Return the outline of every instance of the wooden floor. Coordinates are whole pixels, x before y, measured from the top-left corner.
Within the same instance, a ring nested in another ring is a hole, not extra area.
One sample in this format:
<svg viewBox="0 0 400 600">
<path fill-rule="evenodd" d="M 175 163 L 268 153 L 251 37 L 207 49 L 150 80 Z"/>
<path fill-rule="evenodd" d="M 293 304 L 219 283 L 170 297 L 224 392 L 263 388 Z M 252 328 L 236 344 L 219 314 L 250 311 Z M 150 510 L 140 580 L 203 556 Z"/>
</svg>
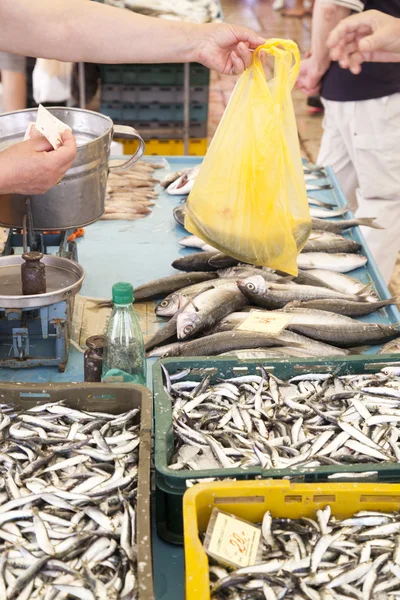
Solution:
<svg viewBox="0 0 400 600">
<path fill-rule="evenodd" d="M 272 10 L 272 0 L 221 0 L 225 22 L 248 27 L 268 38 L 278 37 L 292 39 L 297 43 L 302 54 L 308 51 L 310 46 L 310 38 L 311 18 L 307 17 L 303 19 L 284 17 L 278 12 Z M 320 115 L 315 116 L 308 115 L 305 97 L 300 91 L 294 89 L 293 97 L 303 155 L 315 162 L 318 152 L 322 130 L 321 125 L 322 119 Z M 213 135 L 226 106 L 236 81 L 236 77 L 226 76 L 221 76 L 212 71 L 211 82 L 209 126 L 209 139 Z M 291 5 L 289 0 L 286 5 Z"/>
</svg>

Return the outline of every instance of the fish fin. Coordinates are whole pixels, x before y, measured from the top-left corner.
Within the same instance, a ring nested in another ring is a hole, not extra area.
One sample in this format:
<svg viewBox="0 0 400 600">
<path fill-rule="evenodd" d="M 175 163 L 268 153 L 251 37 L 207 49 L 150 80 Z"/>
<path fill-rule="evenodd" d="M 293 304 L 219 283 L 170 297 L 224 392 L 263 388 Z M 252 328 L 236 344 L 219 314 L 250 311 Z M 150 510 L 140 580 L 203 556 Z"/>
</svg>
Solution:
<svg viewBox="0 0 400 600">
<path fill-rule="evenodd" d="M 374 292 L 374 284 L 371 282 L 363 287 L 357 294 L 359 297 L 367 296 Z"/>
<path fill-rule="evenodd" d="M 359 226 L 368 226 L 377 229 L 385 229 L 385 227 L 381 226 L 376 223 L 375 222 L 376 218 L 374 217 L 365 217 L 357 219 L 359 223 Z"/>
<path fill-rule="evenodd" d="M 350 355 L 357 355 L 365 353 L 367 350 L 371 348 L 371 346 L 369 345 L 363 345 L 365 346 L 360 346 L 350 347 L 346 349 L 348 350 Z"/>
</svg>

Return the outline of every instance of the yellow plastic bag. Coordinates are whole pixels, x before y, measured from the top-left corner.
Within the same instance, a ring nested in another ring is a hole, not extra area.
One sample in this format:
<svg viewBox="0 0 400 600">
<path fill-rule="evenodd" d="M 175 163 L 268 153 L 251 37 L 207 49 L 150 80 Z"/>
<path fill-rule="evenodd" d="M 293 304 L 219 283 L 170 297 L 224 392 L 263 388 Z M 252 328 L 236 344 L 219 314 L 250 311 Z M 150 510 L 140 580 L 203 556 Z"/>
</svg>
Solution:
<svg viewBox="0 0 400 600">
<path fill-rule="evenodd" d="M 239 78 L 188 199 L 185 221 L 185 228 L 220 250 L 244 262 L 297 274 L 297 256 L 306 242 L 311 229 L 311 223 L 291 94 L 298 72 L 300 59 L 297 45 L 289 40 L 272 39 L 256 49 L 251 66 Z M 261 50 L 274 56 L 274 77 L 267 83 L 260 55 Z"/>
</svg>

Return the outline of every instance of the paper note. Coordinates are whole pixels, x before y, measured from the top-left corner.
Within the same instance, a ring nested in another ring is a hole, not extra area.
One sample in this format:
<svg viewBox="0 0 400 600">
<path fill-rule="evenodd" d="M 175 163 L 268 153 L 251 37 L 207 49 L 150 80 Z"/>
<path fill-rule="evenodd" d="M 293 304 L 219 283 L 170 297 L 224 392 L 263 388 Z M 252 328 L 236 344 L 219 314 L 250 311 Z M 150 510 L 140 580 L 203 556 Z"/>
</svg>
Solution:
<svg viewBox="0 0 400 600">
<path fill-rule="evenodd" d="M 50 143 L 55 150 L 62 145 L 62 141 L 61 134 L 67 130 L 71 131 L 70 127 L 58 119 L 53 115 L 43 106 L 39 104 L 37 115 L 36 123 L 29 123 L 28 127 L 24 136 L 24 140 L 30 139 L 34 136 L 32 134 L 36 131 L 43 135 Z"/>
<path fill-rule="evenodd" d="M 258 556 L 261 533 L 259 528 L 247 522 L 222 512 L 218 511 L 215 519 L 212 524 L 213 528 L 208 546 L 206 550 L 209 555 L 227 564 L 238 567 L 244 567 L 255 564 Z"/>
<path fill-rule="evenodd" d="M 273 335 L 277 335 L 284 329 L 285 329 L 292 319 L 290 314 L 268 311 L 270 312 L 253 310 L 249 314 L 249 316 L 236 328 L 238 329 L 263 333 L 267 333 Z"/>
</svg>

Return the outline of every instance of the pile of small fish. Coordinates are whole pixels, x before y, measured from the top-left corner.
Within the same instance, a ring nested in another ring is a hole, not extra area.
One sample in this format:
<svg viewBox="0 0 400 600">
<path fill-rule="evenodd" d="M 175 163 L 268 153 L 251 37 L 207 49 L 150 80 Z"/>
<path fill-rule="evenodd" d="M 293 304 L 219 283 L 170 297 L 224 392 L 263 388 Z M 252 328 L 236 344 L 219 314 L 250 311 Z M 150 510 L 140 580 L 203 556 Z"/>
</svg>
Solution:
<svg viewBox="0 0 400 600">
<path fill-rule="evenodd" d="M 398 598 L 400 594 L 400 513 L 386 513 L 361 510 L 352 517 L 341 520 L 331 515 L 331 509 L 329 505 L 322 510 L 318 510 L 315 519 L 307 518 L 295 519 L 273 518 L 269 511 L 265 513 L 262 523 L 262 562 L 230 572 L 214 561 L 209 568 L 212 598 L 220 600 L 277 600 L 281 598 L 288 600 L 348 600 L 352 599 L 367 600 L 386 600 Z"/>
<path fill-rule="evenodd" d="M 111 171 L 108 176 L 105 206 L 105 211 L 101 219 L 104 220 L 134 220 L 145 217 L 151 213 L 158 194 L 155 190 L 155 186 L 159 183 L 159 180 L 153 177 L 155 170 L 164 168 L 163 164 L 143 161 L 138 163 L 130 169 L 122 172 Z M 112 160 L 110 165 L 117 166 L 125 161 L 123 161 Z"/>
<path fill-rule="evenodd" d="M 336 466 L 352 464 L 391 462 L 400 462 L 400 368 L 387 367 L 377 374 L 347 375 L 337 377 L 332 374 L 311 374 L 297 375 L 285 383 L 260 367 L 261 375 L 246 375 L 217 380 L 213 385 L 207 375 L 201 382 L 190 380 L 190 370 L 179 372 L 171 376 L 163 366 L 166 391 L 170 398 L 172 409 L 172 422 L 175 440 L 175 453 L 171 460 L 170 468 L 174 470 L 205 470 L 261 467 L 263 469 L 312 468 L 328 465 Z"/>
<path fill-rule="evenodd" d="M 61 600 L 67 598 L 78 598 L 82 600 L 132 600 L 137 598 L 136 506 L 139 439 L 138 408 L 119 415 L 74 410 L 61 403 L 48 403 L 25 411 L 12 414 L 3 408 L 0 425 L 1 454 L 0 503 L 0 599 L 5 600 Z"/>
<path fill-rule="evenodd" d="M 218 3 L 213 0 L 137 0 L 105 0 L 105 3 L 110 5 L 129 9 L 137 13 L 143 14 L 147 16 L 184 21 L 195 23 L 202 23 L 215 22 L 220 20 L 220 7 Z"/>
<path fill-rule="evenodd" d="M 146 341 L 147 356 L 194 356 L 234 354 L 240 358 L 305 357 L 344 355 L 351 353 L 359 353 L 367 346 L 387 343 L 399 336 L 398 326 L 355 320 L 396 302 L 394 298 L 380 301 L 371 285 L 367 285 L 346 274 L 365 265 L 368 259 L 360 253 L 361 246 L 356 240 L 343 236 L 338 233 L 357 225 L 378 227 L 371 218 L 357 219 L 329 220 L 345 213 L 347 209 L 331 210 L 332 205 L 310 197 L 308 201 L 318 207 L 312 209 L 314 230 L 298 259 L 299 272 L 296 278 L 270 269 L 241 264 L 235 258 L 225 255 L 195 236 L 186 236 L 178 242 L 183 246 L 197 248 L 198 252 L 178 258 L 171 265 L 181 273 L 155 280 L 136 288 L 135 297 L 138 301 L 164 297 L 154 310 L 158 316 L 170 318 L 169 322 Z M 245 330 L 246 322 L 252 309 L 260 311 L 279 311 L 291 316 L 284 332 L 275 335 Z M 196 167 L 168 175 L 160 184 L 171 194 L 189 194 L 200 167 Z M 331 188 L 330 183 L 317 183 L 327 175 L 321 168 L 310 166 L 304 169 L 309 191 Z M 184 205 L 175 208 L 175 217 L 183 225 Z M 396 343 L 389 349 L 399 351 Z"/>
</svg>

